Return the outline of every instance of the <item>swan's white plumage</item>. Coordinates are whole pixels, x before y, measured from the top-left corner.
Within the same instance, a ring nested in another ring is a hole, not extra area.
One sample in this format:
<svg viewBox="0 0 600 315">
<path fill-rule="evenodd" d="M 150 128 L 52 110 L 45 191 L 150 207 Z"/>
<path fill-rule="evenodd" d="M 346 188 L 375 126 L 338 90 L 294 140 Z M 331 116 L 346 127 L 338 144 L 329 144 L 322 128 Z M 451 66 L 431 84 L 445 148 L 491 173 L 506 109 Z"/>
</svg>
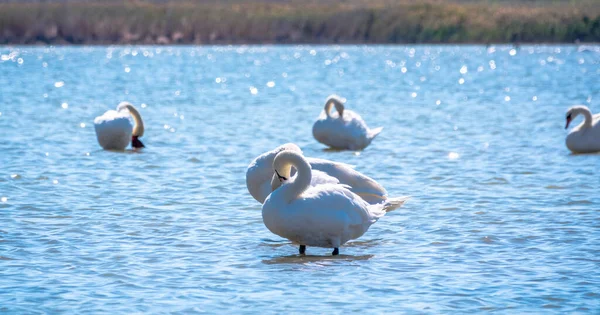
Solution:
<svg viewBox="0 0 600 315">
<path fill-rule="evenodd" d="M 327 176 L 336 178 L 339 183 L 350 186 L 352 191 L 371 204 L 379 203 L 388 200 L 387 193 L 384 187 L 369 177 L 353 169 L 350 165 L 323 159 L 313 158 L 306 158 L 313 170 L 319 171 L 326 174 L 315 173 L 315 185 L 318 181 L 330 183 L 335 183 L 332 179 Z M 273 189 L 271 184 L 275 173 L 272 167 L 273 161 L 276 155 L 283 150 L 289 150 L 300 153 L 303 153 L 298 146 L 292 143 L 287 143 L 271 151 L 262 154 L 251 162 L 246 173 L 246 180 L 247 188 L 250 193 L 256 200 L 262 204 Z M 292 169 L 291 176 L 296 172 Z M 279 181 L 272 183 L 277 186 Z"/>
<path fill-rule="evenodd" d="M 273 165 L 274 169 L 279 170 L 286 164 L 292 164 L 298 170 L 296 175 L 269 195 L 262 207 L 263 222 L 272 233 L 288 239 L 297 244 L 310 246 L 336 248 L 351 240 L 362 236 L 369 228 L 376 221 L 398 205 L 391 206 L 387 202 L 371 205 L 355 194 L 346 185 L 332 184 L 325 184 L 314 186 L 310 186 L 312 171 L 308 162 L 300 153 L 291 151 L 283 151 L 277 154 Z"/>
<path fill-rule="evenodd" d="M 583 122 L 571 130 L 566 138 L 566 145 L 571 152 L 580 153 L 589 153 L 600 152 L 600 114 L 592 115 L 591 111 L 585 106 L 573 106 L 567 112 L 567 124 L 581 114 L 585 117 Z"/>
<path fill-rule="evenodd" d="M 378 134 L 382 131 L 383 127 L 379 127 L 374 129 L 369 129 L 367 125 L 360 115 L 350 110 L 345 109 L 342 101 L 340 97 L 335 95 L 330 95 L 326 102 L 325 108 L 322 112 L 313 126 L 313 135 L 316 140 L 332 148 L 338 149 L 361 150 L 367 147 Z M 333 104 L 336 108 L 336 112 L 330 113 Z"/>
<path fill-rule="evenodd" d="M 107 150 L 124 150 L 131 141 L 133 148 L 140 148 L 145 146 L 138 138 L 143 136 L 144 132 L 144 125 L 140 114 L 134 106 L 128 102 L 122 102 L 117 106 L 117 110 L 109 110 L 102 115 L 95 118 L 94 123 L 97 138 L 100 146 Z"/>
<path fill-rule="evenodd" d="M 94 124 L 98 141 L 101 147 L 107 150 L 124 150 L 129 144 L 132 137 L 133 125 L 130 119 L 129 113 L 125 112 L 118 112 L 114 110 L 109 110 L 101 116 L 95 117 Z"/>
</svg>

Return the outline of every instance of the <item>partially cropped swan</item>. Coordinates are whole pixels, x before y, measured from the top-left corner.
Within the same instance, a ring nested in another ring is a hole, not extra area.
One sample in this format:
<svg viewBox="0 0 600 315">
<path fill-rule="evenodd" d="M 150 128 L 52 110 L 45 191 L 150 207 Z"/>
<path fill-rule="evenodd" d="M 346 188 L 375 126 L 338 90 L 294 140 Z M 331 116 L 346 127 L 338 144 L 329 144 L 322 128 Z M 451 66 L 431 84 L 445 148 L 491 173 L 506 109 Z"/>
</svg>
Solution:
<svg viewBox="0 0 600 315">
<path fill-rule="evenodd" d="M 345 110 L 343 103 L 339 96 L 335 95 L 330 95 L 326 101 L 324 110 L 313 125 L 313 136 L 317 141 L 335 149 L 361 150 L 367 147 L 378 134 L 382 131 L 383 127 L 379 127 L 374 129 L 369 129 L 364 120 L 356 113 L 350 110 Z M 331 113 L 333 105 L 338 113 Z"/>
<path fill-rule="evenodd" d="M 138 139 L 144 135 L 144 125 L 141 116 L 135 107 L 131 104 L 127 102 L 122 102 L 118 105 L 117 110 L 109 110 L 101 116 L 96 117 L 94 121 L 97 138 L 101 147 L 107 150 L 124 150 L 131 141 L 132 148 L 142 148 L 146 146 Z M 130 120 L 130 114 L 133 119 L 133 126 Z"/>
<path fill-rule="evenodd" d="M 566 139 L 566 145 L 568 149 L 576 153 L 585 153 L 600 152 L 600 114 L 592 115 L 591 111 L 585 106 L 580 105 L 572 107 L 567 111 L 566 118 L 566 124 L 565 129 L 567 129 L 572 121 L 579 115 L 582 114 L 585 118 L 584 122 L 573 128 L 569 133 Z"/>
<path fill-rule="evenodd" d="M 312 174 L 311 166 L 301 154 L 295 151 L 283 150 L 277 154 L 273 162 L 273 169 L 280 179 L 286 182 L 270 194 L 263 205 L 262 210 L 263 221 L 267 228 L 273 233 L 300 245 L 300 254 L 304 254 L 307 246 L 334 248 L 333 255 L 339 254 L 339 247 L 348 241 L 362 236 L 374 222 L 398 206 L 387 202 L 371 205 L 355 194 L 346 185 L 332 184 L 326 184 L 311 186 Z M 297 170 L 297 174 L 291 178 L 283 177 L 281 173 L 292 167 Z"/>
<path fill-rule="evenodd" d="M 350 186 L 352 191 L 371 204 L 379 203 L 388 200 L 388 194 L 384 187 L 369 177 L 355 170 L 349 165 L 323 159 L 311 158 L 306 158 L 314 172 L 312 182 L 315 185 L 325 183 L 336 183 L 336 182 Z M 271 151 L 264 153 L 253 160 L 248 167 L 246 175 L 246 182 L 248 191 L 256 200 L 262 204 L 269 194 L 280 185 L 278 180 L 274 181 L 272 186 L 272 180 L 275 173 L 272 166 L 275 156 L 280 152 L 286 150 L 302 153 L 299 147 L 292 143 L 287 143 Z M 281 171 L 285 173 L 289 171 L 292 175 L 295 171 L 292 169 Z"/>
</svg>

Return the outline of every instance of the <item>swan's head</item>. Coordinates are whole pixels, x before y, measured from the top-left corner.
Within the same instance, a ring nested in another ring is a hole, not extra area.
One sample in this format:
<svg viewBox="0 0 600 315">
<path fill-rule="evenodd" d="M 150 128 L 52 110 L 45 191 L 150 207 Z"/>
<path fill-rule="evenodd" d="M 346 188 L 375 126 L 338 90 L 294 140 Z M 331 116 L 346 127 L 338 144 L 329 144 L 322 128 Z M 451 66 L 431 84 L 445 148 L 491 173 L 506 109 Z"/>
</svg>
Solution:
<svg viewBox="0 0 600 315">
<path fill-rule="evenodd" d="M 290 172 L 288 175 L 287 173 L 283 174 L 276 170 L 275 171 L 272 177 L 271 182 L 271 191 L 275 191 L 278 188 L 287 182 L 292 176 L 291 172 L 293 168 L 290 168 Z M 284 170 L 281 171 L 284 172 Z"/>
<path fill-rule="evenodd" d="M 273 166 L 274 159 L 277 154 L 283 151 L 292 151 L 302 153 L 301 149 L 295 143 L 287 143 L 280 146 L 271 151 L 265 152 L 253 160 L 248 167 L 246 177 L 247 188 L 250 194 L 259 202 L 263 203 L 270 192 L 264 191 L 266 189 L 261 189 L 264 185 L 268 185 L 274 175 Z"/>
<path fill-rule="evenodd" d="M 282 185 L 289 180 L 292 176 L 292 165 L 291 161 L 295 159 L 296 156 L 302 156 L 302 152 L 292 151 L 282 151 L 277 154 L 273 161 L 273 171 L 274 173 L 271 180 L 271 187 L 273 191 Z"/>
<path fill-rule="evenodd" d="M 580 114 L 584 113 L 585 111 L 589 112 L 589 110 L 586 106 L 580 105 L 576 106 L 574 106 L 568 109 L 568 110 L 566 114 L 566 124 L 565 129 L 567 129 L 572 121 Z"/>
<path fill-rule="evenodd" d="M 328 116 L 332 105 L 335 107 L 339 115 L 339 117 L 343 117 L 345 99 L 337 95 L 333 94 L 329 96 L 328 97 L 325 104 L 325 111 Z"/>
<path fill-rule="evenodd" d="M 117 107 L 117 111 L 120 112 L 125 110 L 129 112 L 133 118 L 135 123 L 132 133 L 132 138 L 131 143 L 133 148 L 141 148 L 145 147 L 143 143 L 138 139 L 143 136 L 144 132 L 144 126 L 143 121 L 140 114 L 136 108 L 132 104 L 128 102 L 121 102 Z"/>
<path fill-rule="evenodd" d="M 570 124 L 573 119 L 577 114 L 573 113 L 573 108 L 572 108 L 568 110 L 566 114 L 566 122 L 565 129 L 567 129 L 568 128 Z"/>
</svg>

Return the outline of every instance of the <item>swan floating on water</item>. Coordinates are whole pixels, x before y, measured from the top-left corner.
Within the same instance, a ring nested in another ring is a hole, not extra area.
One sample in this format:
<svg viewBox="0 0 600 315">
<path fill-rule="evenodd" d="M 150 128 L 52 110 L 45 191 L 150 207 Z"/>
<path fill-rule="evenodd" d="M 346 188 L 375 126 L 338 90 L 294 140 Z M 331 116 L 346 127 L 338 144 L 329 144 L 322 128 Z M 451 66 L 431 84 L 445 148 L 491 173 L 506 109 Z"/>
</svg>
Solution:
<svg viewBox="0 0 600 315">
<path fill-rule="evenodd" d="M 365 122 L 360 115 L 350 110 L 346 110 L 340 97 L 336 95 L 330 95 L 326 101 L 324 109 L 313 126 L 312 132 L 314 137 L 317 141 L 330 147 L 336 149 L 361 150 L 367 147 L 378 134 L 382 131 L 383 127 L 379 127 L 374 129 L 369 129 Z M 331 113 L 333 105 L 338 113 Z"/>
<path fill-rule="evenodd" d="M 566 115 L 566 124 L 565 129 L 567 129 L 572 121 L 579 115 L 582 114 L 585 118 L 584 122 L 575 127 L 571 130 L 566 138 L 566 145 L 568 149 L 575 153 L 587 153 L 600 152 L 600 114 L 592 115 L 592 114 L 588 107 L 582 105 L 570 107 Z"/>
<path fill-rule="evenodd" d="M 363 235 L 373 223 L 390 211 L 402 205 L 408 198 L 392 203 L 388 201 L 371 205 L 355 194 L 346 185 L 332 184 L 323 184 L 311 187 L 312 175 L 311 165 L 298 151 L 282 150 L 275 157 L 273 163 L 273 169 L 283 184 L 269 195 L 262 206 L 262 215 L 265 226 L 273 233 L 300 245 L 299 252 L 304 255 L 307 246 L 334 248 L 332 255 L 338 255 L 340 246 Z M 297 171 L 295 176 L 291 178 L 280 175 L 293 166 Z"/>
<path fill-rule="evenodd" d="M 384 187 L 369 177 L 353 169 L 350 165 L 318 158 L 306 158 L 313 172 L 311 180 L 311 185 L 316 185 L 326 183 L 338 183 L 350 186 L 350 190 L 369 203 L 374 204 L 383 202 L 389 199 L 388 194 Z M 302 154 L 301 150 L 296 144 L 288 143 L 277 147 L 276 149 L 264 153 L 253 160 L 248 167 L 246 175 L 246 182 L 248 191 L 256 200 L 262 204 L 270 193 L 281 184 L 277 178 L 273 168 L 273 162 L 275 157 L 278 153 L 286 150 L 295 152 Z M 281 171 L 284 176 L 288 177 L 294 174 L 294 169 L 287 168 Z"/>
<path fill-rule="evenodd" d="M 101 147 L 106 150 L 123 150 L 128 146 L 131 141 L 132 148 L 142 148 L 146 146 L 138 139 L 144 135 L 144 125 L 140 114 L 134 106 L 127 102 L 122 102 L 118 105 L 117 110 L 109 110 L 101 116 L 96 117 L 94 121 L 97 138 Z M 134 124 L 131 123 L 130 116 L 133 118 Z"/>
</svg>

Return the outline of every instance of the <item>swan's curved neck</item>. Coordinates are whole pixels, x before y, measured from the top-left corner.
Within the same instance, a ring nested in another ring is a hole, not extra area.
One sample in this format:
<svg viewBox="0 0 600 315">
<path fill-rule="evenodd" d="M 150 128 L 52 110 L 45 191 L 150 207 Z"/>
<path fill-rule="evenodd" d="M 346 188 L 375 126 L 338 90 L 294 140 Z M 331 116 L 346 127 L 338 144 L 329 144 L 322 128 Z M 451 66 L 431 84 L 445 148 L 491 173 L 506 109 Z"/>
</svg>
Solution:
<svg viewBox="0 0 600 315">
<path fill-rule="evenodd" d="M 144 126 L 143 121 L 140 114 L 136 108 L 131 104 L 126 102 L 122 102 L 124 103 L 119 104 L 118 108 L 117 108 L 119 112 L 120 110 L 127 108 L 133 118 L 134 122 L 133 133 L 132 131 L 132 136 L 142 137 L 144 133 Z"/>
<path fill-rule="evenodd" d="M 284 190 L 282 191 L 284 198 L 287 202 L 290 202 L 302 194 L 310 185 L 312 177 L 312 171 L 310 165 L 303 156 L 295 152 L 287 151 L 283 151 L 277 155 L 273 163 L 274 169 L 278 172 L 282 172 L 289 175 L 292 165 L 296 170 L 296 175 L 289 183 L 285 185 Z"/>
<path fill-rule="evenodd" d="M 325 107 L 324 109 L 327 116 L 327 117 L 331 117 L 330 111 L 331 111 L 332 106 L 335 106 L 337 113 L 338 111 L 339 117 L 343 117 L 344 106 L 339 97 L 335 96 L 330 96 L 326 102 Z"/>
<path fill-rule="evenodd" d="M 591 111 L 586 107 L 581 107 L 577 109 L 577 113 L 580 114 L 582 114 L 585 118 L 584 124 L 583 126 L 584 128 L 588 128 L 592 127 L 593 121 L 593 119 Z"/>
</svg>

